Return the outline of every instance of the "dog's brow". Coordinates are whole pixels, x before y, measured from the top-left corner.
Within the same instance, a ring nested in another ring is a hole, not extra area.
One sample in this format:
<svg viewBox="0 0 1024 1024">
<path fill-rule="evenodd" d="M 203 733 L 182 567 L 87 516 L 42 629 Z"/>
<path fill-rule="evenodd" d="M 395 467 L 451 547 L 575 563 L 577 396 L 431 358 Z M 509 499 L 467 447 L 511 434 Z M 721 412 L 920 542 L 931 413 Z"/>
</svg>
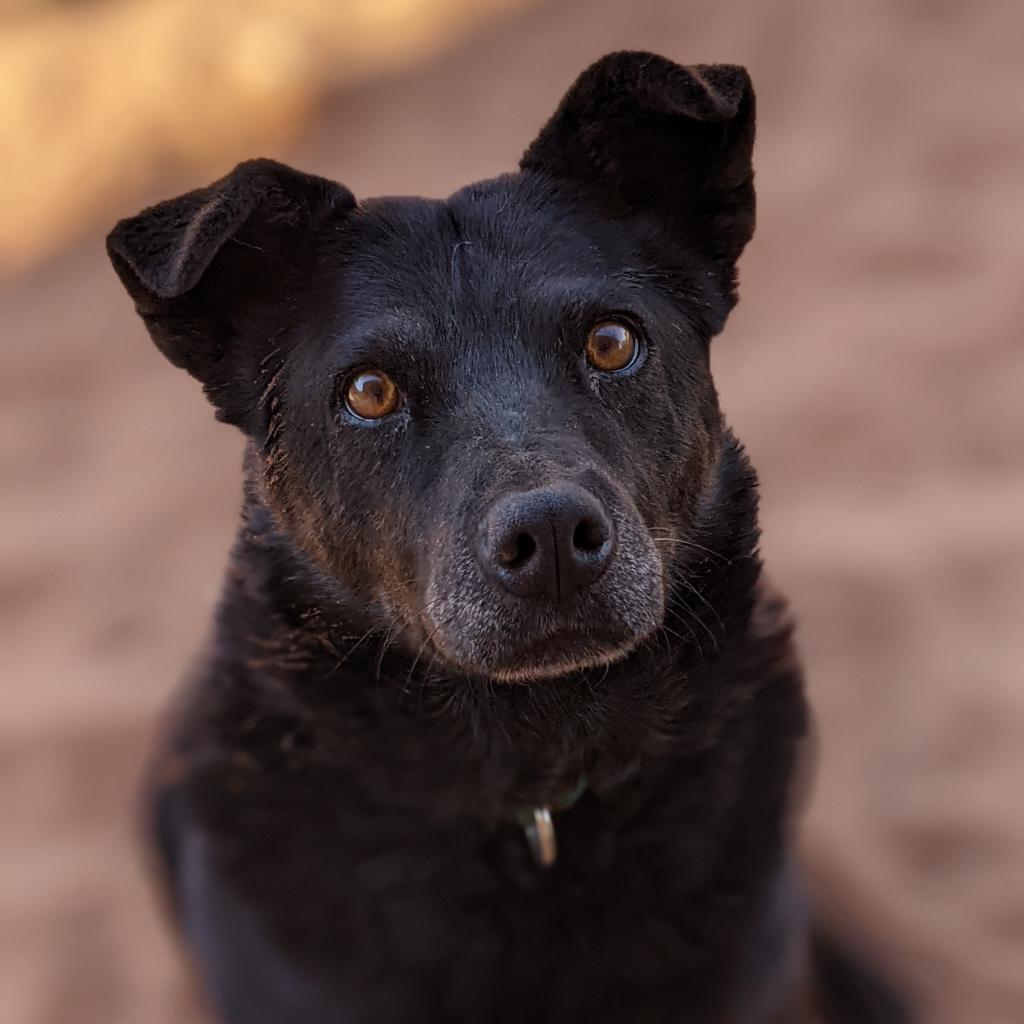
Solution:
<svg viewBox="0 0 1024 1024">
<path fill-rule="evenodd" d="M 638 291 L 650 286 L 643 278 L 628 271 L 591 276 L 573 275 L 556 276 L 544 279 L 538 286 L 535 294 L 544 303 L 559 306 L 568 303 L 610 307 L 627 307 L 636 300 Z"/>
<path fill-rule="evenodd" d="M 346 347 L 362 351 L 370 349 L 375 345 L 387 342 L 408 342 L 423 338 L 433 330 L 431 322 L 415 309 L 397 308 L 369 317 L 347 325 L 339 335 Z"/>
</svg>

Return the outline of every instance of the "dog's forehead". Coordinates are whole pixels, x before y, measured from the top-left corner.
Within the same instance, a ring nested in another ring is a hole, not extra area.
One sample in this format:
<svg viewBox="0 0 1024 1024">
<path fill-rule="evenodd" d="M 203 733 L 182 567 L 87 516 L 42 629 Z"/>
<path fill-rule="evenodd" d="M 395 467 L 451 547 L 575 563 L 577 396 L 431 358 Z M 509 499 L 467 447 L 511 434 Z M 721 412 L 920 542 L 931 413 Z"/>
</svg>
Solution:
<svg viewBox="0 0 1024 1024">
<path fill-rule="evenodd" d="M 510 175 L 469 186 L 445 200 L 386 197 L 363 202 L 348 247 L 349 278 L 346 289 L 389 302 L 397 307 L 421 307 L 426 314 L 451 302 L 462 302 L 483 311 L 497 303 L 525 299 L 541 290 L 554 292 L 561 286 L 583 285 L 587 278 L 598 282 L 627 277 L 635 260 L 625 240 L 606 222 L 568 201 L 543 181 L 521 175 Z"/>
</svg>

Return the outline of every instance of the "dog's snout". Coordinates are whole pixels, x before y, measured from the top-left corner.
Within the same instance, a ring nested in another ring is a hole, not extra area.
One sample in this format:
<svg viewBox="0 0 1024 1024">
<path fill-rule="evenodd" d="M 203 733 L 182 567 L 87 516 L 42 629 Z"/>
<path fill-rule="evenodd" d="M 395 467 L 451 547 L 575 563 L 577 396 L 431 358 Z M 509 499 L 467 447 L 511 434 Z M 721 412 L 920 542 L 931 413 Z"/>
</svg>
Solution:
<svg viewBox="0 0 1024 1024">
<path fill-rule="evenodd" d="M 574 485 L 559 485 L 508 495 L 497 502 L 486 515 L 481 533 L 480 560 L 487 574 L 516 596 L 562 598 L 595 582 L 609 565 L 614 545 L 614 530 L 609 516 L 596 497 Z"/>
</svg>

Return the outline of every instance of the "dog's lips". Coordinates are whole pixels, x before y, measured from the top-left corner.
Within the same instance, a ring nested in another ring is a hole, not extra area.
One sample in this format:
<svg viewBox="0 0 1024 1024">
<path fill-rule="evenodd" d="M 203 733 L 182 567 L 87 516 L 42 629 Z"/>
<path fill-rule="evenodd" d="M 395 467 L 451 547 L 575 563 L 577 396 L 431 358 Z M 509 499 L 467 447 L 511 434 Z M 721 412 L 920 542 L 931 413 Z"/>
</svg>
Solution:
<svg viewBox="0 0 1024 1024">
<path fill-rule="evenodd" d="M 626 656 L 635 646 L 636 638 L 619 635 L 565 632 L 554 634 L 521 650 L 517 655 L 495 673 L 498 677 L 510 680 L 524 680 L 556 677 L 580 670 L 609 664 Z"/>
<path fill-rule="evenodd" d="M 516 652 L 514 660 L 532 661 L 553 658 L 562 658 L 576 651 L 591 651 L 617 649 L 629 638 L 620 633 L 600 632 L 590 633 L 578 630 L 562 629 L 526 645 Z"/>
<path fill-rule="evenodd" d="M 506 651 L 492 662 L 475 666 L 459 665 L 463 669 L 469 669 L 505 681 L 529 681 L 566 675 L 572 672 L 615 662 L 628 654 L 640 639 L 624 631 L 589 631 L 561 629 Z"/>
</svg>

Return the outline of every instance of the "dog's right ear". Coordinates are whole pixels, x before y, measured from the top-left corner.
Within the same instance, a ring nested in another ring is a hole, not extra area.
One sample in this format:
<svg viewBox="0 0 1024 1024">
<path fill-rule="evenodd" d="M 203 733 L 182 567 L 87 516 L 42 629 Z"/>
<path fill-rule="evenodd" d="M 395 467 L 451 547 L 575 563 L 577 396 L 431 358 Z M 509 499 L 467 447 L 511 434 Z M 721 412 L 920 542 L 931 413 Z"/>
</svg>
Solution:
<svg viewBox="0 0 1024 1024">
<path fill-rule="evenodd" d="M 170 361 L 199 379 L 222 419 L 251 430 L 262 379 L 271 379 L 283 357 L 277 340 L 295 313 L 288 304 L 318 253 L 317 231 L 344 216 L 356 206 L 351 192 L 335 182 L 302 173 L 267 159 L 245 162 L 213 185 L 155 205 L 117 224 L 106 240 L 109 257 L 155 342 Z"/>
</svg>

